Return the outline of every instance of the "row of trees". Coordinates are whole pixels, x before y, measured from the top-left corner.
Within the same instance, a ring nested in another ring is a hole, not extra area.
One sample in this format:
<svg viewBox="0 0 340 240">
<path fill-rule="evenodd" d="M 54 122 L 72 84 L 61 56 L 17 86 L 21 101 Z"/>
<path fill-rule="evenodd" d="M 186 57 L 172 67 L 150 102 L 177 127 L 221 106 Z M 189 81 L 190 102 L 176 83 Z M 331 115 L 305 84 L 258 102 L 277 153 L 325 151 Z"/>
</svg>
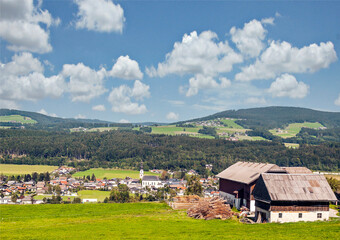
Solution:
<svg viewBox="0 0 340 240">
<path fill-rule="evenodd" d="M 257 141 L 248 141 L 232 142 L 220 139 L 203 139 L 181 136 L 151 135 L 133 131 L 120 131 L 85 133 L 66 133 L 38 131 L 14 130 L 1 129 L 0 134 L 0 163 L 27 164 L 45 164 L 62 165 L 66 164 L 83 170 L 90 167 L 111 167 L 139 169 L 140 162 L 143 161 L 145 170 L 157 168 L 174 170 L 187 169 L 194 169 L 200 172 L 204 172 L 205 164 L 213 164 L 213 174 L 218 173 L 237 161 L 247 161 L 275 163 L 282 166 L 305 166 L 311 169 L 329 171 L 336 171 L 340 165 L 340 143 L 323 143 L 317 146 L 303 144 L 297 149 L 288 149 L 281 142 Z M 13 157 L 13 155 L 21 155 L 21 157 Z"/>
</svg>

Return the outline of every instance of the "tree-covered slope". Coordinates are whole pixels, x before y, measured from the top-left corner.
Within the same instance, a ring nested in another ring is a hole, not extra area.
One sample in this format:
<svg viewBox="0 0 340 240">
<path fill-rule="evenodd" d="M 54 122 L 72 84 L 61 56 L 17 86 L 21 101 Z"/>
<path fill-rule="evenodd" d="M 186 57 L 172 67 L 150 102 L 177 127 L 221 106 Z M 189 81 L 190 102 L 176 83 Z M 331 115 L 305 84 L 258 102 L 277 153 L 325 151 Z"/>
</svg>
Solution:
<svg viewBox="0 0 340 240">
<path fill-rule="evenodd" d="M 246 128 L 263 128 L 267 129 L 278 128 L 282 128 L 286 125 L 291 123 L 308 122 L 318 122 L 327 127 L 327 128 L 331 128 L 340 127 L 340 112 L 331 112 L 319 111 L 310 109 L 294 107 L 265 107 L 261 108 L 257 108 L 234 110 L 230 110 L 221 112 L 201 118 L 186 121 L 184 122 L 200 121 L 204 121 L 219 118 L 235 118 L 242 119 L 236 122 Z"/>
</svg>

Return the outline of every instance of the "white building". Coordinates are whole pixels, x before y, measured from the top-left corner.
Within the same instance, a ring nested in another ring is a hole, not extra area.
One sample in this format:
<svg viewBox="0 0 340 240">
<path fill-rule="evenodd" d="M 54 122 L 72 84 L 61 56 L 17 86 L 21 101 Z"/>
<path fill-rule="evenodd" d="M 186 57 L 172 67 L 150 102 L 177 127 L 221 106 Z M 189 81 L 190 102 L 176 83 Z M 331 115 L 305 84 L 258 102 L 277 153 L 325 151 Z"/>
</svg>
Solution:
<svg viewBox="0 0 340 240">
<path fill-rule="evenodd" d="M 151 187 L 158 188 L 163 187 L 163 185 L 161 181 L 158 177 L 159 176 L 143 176 L 142 181 L 142 186 L 143 188 L 147 187 Z"/>
</svg>

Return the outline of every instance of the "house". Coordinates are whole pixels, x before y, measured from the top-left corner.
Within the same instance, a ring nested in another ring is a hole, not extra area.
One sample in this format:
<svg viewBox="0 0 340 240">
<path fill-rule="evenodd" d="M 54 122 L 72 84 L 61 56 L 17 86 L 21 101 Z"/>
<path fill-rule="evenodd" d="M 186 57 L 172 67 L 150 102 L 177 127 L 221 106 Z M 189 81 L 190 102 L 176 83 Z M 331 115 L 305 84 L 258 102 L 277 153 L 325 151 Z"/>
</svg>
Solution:
<svg viewBox="0 0 340 240">
<path fill-rule="evenodd" d="M 255 219 L 259 222 L 278 222 L 282 223 L 287 222 L 308 221 L 325 220 L 329 220 L 329 201 L 337 201 L 337 200 L 326 179 L 323 175 L 309 174 L 271 174 L 263 173 L 258 180 L 254 189 L 253 194 L 255 201 Z"/>
<path fill-rule="evenodd" d="M 82 203 L 96 203 L 97 201 L 97 199 L 84 199 L 83 198 Z"/>
<path fill-rule="evenodd" d="M 255 211 L 255 201 L 251 193 L 255 186 L 256 182 L 259 177 L 261 173 L 272 172 L 286 173 L 280 167 L 274 164 L 261 163 L 247 162 L 237 162 L 220 173 L 216 176 L 219 178 L 219 186 L 220 196 L 225 199 L 226 199 L 228 203 L 234 206 L 239 209 L 240 207 L 245 206 L 250 209 L 251 212 Z"/>
<path fill-rule="evenodd" d="M 143 188 L 148 187 L 154 187 L 156 188 L 163 187 L 162 183 L 159 179 L 158 176 L 143 176 L 142 181 L 142 186 Z"/>
</svg>

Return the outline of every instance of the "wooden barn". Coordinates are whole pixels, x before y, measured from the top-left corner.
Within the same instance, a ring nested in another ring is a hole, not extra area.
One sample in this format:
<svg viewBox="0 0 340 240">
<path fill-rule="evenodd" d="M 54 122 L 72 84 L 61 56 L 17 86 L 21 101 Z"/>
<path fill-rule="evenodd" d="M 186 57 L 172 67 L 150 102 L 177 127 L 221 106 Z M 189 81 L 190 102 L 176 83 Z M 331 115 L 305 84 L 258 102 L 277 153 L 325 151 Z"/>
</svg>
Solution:
<svg viewBox="0 0 340 240">
<path fill-rule="evenodd" d="M 331 201 L 335 202 L 337 200 L 326 179 L 323 175 L 311 174 L 269 174 L 263 173 L 258 180 L 256 185 L 253 191 L 253 195 L 255 199 L 255 219 L 259 222 L 291 222 L 304 221 L 329 220 L 329 202 Z"/>
<path fill-rule="evenodd" d="M 249 211 L 255 211 L 255 200 L 251 194 L 259 177 L 261 173 L 271 172 L 278 173 L 287 173 L 281 168 L 274 164 L 261 163 L 247 162 L 237 162 L 220 173 L 216 176 L 219 178 L 219 186 L 220 196 L 225 199 L 226 199 L 228 203 L 234 206 L 239 209 L 240 207 L 245 206 L 251 210 Z"/>
</svg>

